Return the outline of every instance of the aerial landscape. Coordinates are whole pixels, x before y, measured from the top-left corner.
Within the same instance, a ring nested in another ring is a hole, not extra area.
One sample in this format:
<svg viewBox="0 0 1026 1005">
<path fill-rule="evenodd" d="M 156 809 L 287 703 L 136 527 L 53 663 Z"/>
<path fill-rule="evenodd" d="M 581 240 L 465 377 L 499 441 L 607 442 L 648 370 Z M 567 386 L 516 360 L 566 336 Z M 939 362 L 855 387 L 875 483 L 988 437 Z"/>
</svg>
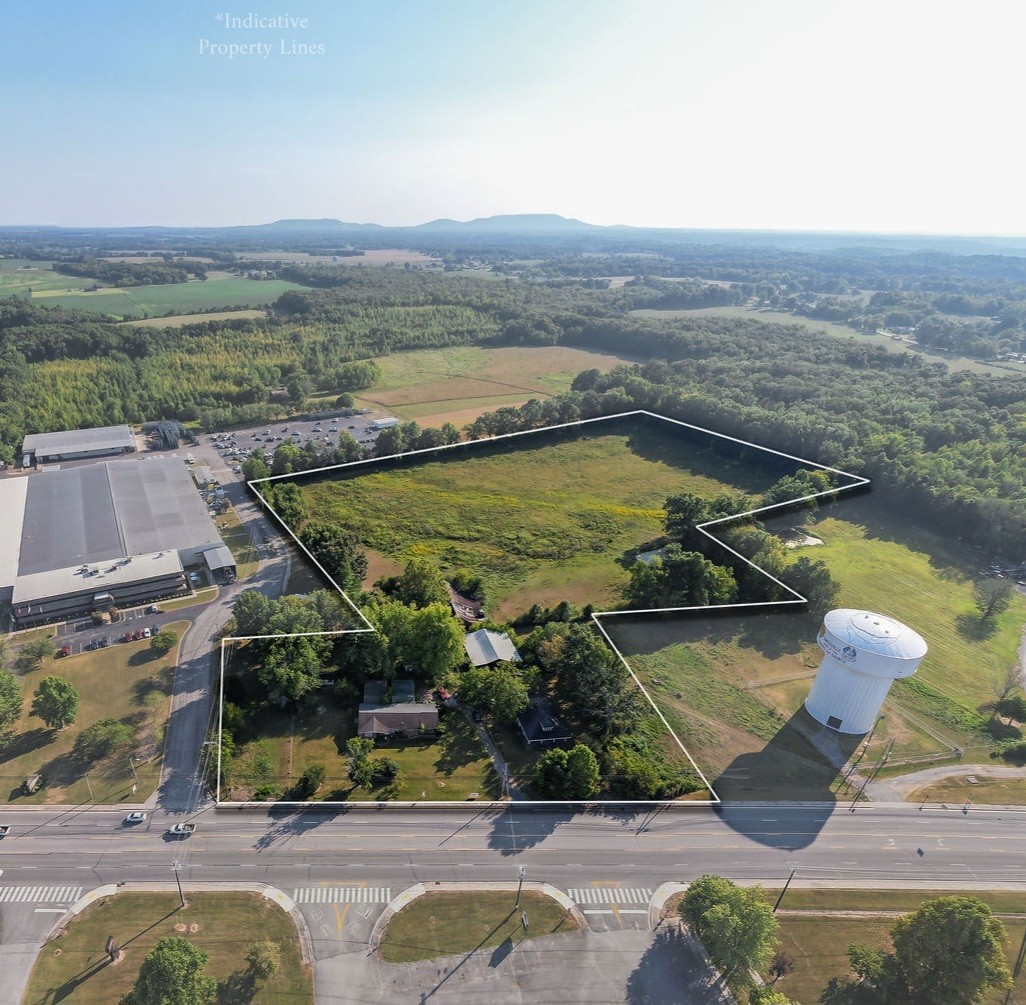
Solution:
<svg viewBox="0 0 1026 1005">
<path fill-rule="evenodd" d="M 800 0 L 724 5 L 705 0 L 506 0 L 493 4 L 309 0 L 292 10 L 49 0 L 4 14 L 5 193 L 0 199 L 0 998 L 0 1005 L 624 1004 L 649 1005 L 1026 1005 L 1026 206 L 1021 197 L 1024 10 L 1004 0 L 973 9 L 917 0 L 852 9 Z"/>
</svg>

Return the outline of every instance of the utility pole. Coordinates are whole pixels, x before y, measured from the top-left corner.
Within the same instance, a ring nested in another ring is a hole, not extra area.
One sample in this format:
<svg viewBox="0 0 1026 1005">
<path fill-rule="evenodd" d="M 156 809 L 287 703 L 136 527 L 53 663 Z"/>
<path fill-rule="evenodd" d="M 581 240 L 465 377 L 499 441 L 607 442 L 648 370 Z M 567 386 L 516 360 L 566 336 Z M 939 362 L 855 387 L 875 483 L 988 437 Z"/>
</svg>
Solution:
<svg viewBox="0 0 1026 1005">
<path fill-rule="evenodd" d="M 781 890 L 773 909 L 773 913 L 775 914 L 780 906 L 789 887 L 795 875 L 795 868 L 792 867 L 788 878 L 783 889 Z"/>
<path fill-rule="evenodd" d="M 522 885 L 526 874 L 526 867 L 522 865 L 518 867 L 518 887 L 515 910 L 519 910 L 520 906 Z"/>
<path fill-rule="evenodd" d="M 182 909 L 187 906 L 182 887 L 180 878 L 181 862 L 176 858 L 172 863 L 172 868 L 177 884 Z"/>
<path fill-rule="evenodd" d="M 84 778 L 86 782 L 89 793 L 90 799 L 92 802 L 94 799 L 93 792 L 91 786 L 90 779 L 89 781 L 88 773 L 84 773 Z"/>
<path fill-rule="evenodd" d="M 133 794 L 137 791 L 137 787 L 138 781 L 137 773 L 134 764 L 134 760 L 132 756 L 133 755 L 129 755 L 129 761 L 130 765 L 133 775 L 133 780 L 134 778 L 132 789 Z"/>
</svg>

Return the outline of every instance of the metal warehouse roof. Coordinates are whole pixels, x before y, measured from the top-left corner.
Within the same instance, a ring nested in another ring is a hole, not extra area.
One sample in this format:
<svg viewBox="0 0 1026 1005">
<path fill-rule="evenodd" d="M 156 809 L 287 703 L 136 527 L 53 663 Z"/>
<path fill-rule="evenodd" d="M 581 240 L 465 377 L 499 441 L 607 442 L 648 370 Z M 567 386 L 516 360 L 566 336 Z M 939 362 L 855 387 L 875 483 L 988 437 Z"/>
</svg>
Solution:
<svg viewBox="0 0 1026 1005">
<path fill-rule="evenodd" d="M 135 449 L 135 438 L 127 425 L 31 434 L 25 435 L 22 452 L 34 452 L 38 455 L 49 456 L 104 449 Z"/>
<path fill-rule="evenodd" d="M 29 475 L 18 572 L 20 576 L 166 550 L 200 549 L 223 544 L 185 465 L 180 460 L 165 458 L 93 464 Z"/>
<path fill-rule="evenodd" d="M 485 628 L 465 636 L 464 643 L 468 657 L 475 666 L 485 666 L 500 660 L 515 662 L 521 662 L 521 657 L 507 633 L 491 632 Z"/>
<path fill-rule="evenodd" d="M 87 591 L 97 594 L 106 592 L 114 587 L 183 572 L 177 552 L 166 551 L 155 554 L 136 556 L 130 559 L 89 564 L 87 569 L 80 565 L 19 576 L 14 585 L 13 604 L 28 603 L 47 597 L 56 597 Z"/>
<path fill-rule="evenodd" d="M 14 477 L 0 480 L 0 526 L 5 530 L 0 536 L 0 589 L 6 589 L 12 586 L 17 576 L 19 551 L 25 510 L 25 502 L 28 485 L 28 477 Z"/>
</svg>

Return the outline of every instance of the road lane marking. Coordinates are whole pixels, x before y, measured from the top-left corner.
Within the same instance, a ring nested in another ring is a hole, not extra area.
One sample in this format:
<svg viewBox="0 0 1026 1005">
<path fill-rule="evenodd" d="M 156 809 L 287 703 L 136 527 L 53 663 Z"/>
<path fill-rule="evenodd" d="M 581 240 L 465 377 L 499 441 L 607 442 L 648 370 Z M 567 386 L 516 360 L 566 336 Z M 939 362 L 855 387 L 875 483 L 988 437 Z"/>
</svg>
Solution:
<svg viewBox="0 0 1026 1005">
<path fill-rule="evenodd" d="M 351 903 L 346 902 L 341 912 L 337 904 L 333 905 L 337 921 L 338 936 L 340 944 L 344 942 L 343 935 L 344 921 L 351 907 Z"/>
<path fill-rule="evenodd" d="M 314 888 L 295 888 L 292 899 L 298 904 L 337 904 L 341 903 L 386 904 L 392 900 L 390 888 L 358 886 L 341 887 L 335 886 L 328 888 L 324 887 Z"/>
</svg>

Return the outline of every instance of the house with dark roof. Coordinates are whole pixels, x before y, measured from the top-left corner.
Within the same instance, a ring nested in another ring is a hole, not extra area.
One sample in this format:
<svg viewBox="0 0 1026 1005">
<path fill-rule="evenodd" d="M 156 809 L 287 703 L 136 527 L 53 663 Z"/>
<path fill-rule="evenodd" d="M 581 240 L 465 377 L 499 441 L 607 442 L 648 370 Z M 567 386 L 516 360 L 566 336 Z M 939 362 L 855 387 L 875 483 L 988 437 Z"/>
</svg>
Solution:
<svg viewBox="0 0 1026 1005">
<path fill-rule="evenodd" d="M 413 679 L 394 679 L 389 681 L 375 680 L 367 682 L 358 712 L 357 734 L 362 737 L 384 737 L 396 735 L 411 737 L 426 731 L 435 731 L 440 720 L 436 704 L 416 702 Z"/>
<path fill-rule="evenodd" d="M 534 696 L 530 707 L 516 715 L 516 719 L 519 730 L 528 748 L 541 749 L 570 742 L 573 738 L 571 730 L 557 714 L 552 704 L 546 697 Z"/>
<path fill-rule="evenodd" d="M 465 635 L 464 644 L 468 658 L 475 667 L 487 666 L 499 661 L 521 662 L 521 656 L 507 633 L 498 633 L 483 629 Z"/>
</svg>

